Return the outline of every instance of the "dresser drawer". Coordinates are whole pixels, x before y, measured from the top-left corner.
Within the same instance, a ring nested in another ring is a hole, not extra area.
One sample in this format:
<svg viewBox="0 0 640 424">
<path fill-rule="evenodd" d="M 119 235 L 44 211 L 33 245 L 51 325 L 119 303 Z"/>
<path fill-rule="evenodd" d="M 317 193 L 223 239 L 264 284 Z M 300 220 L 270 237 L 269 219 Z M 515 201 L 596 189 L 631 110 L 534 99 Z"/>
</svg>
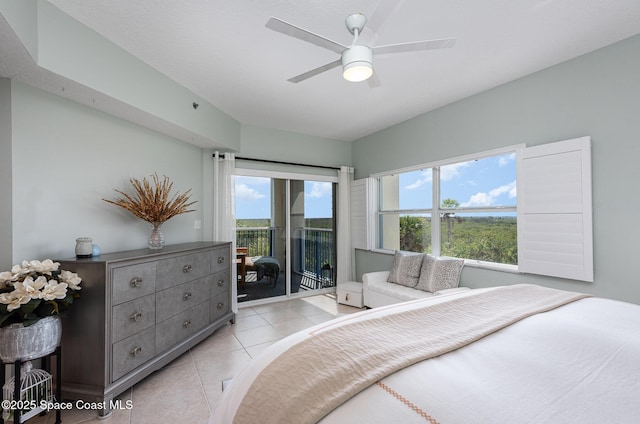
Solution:
<svg viewBox="0 0 640 424">
<path fill-rule="evenodd" d="M 200 303 L 210 299 L 210 289 L 211 281 L 213 276 L 209 276 L 192 281 L 161 291 L 156 294 L 156 322 L 159 322 L 188 309 Z"/>
<path fill-rule="evenodd" d="M 155 305 L 156 297 L 154 293 L 134 300 L 117 305 L 112 308 L 112 341 L 116 342 L 141 331 L 155 324 Z"/>
<path fill-rule="evenodd" d="M 156 350 L 159 354 L 208 324 L 209 301 L 205 301 L 196 306 L 157 324 L 155 329 L 156 333 Z"/>
<path fill-rule="evenodd" d="M 211 298 L 212 298 L 223 292 L 230 291 L 229 275 L 228 271 L 223 271 L 217 273 L 212 276 L 211 289 Z"/>
<path fill-rule="evenodd" d="M 205 276 L 211 273 L 212 261 L 212 256 L 211 252 L 202 252 L 165 259 L 157 262 L 156 275 L 156 284 L 157 290 L 162 290 L 189 281 Z"/>
<path fill-rule="evenodd" d="M 139 264 L 113 268 L 112 271 L 112 304 L 114 305 L 137 298 L 150 294 L 155 292 L 156 288 L 155 276 L 156 276 L 156 262 L 148 262 Z"/>
<path fill-rule="evenodd" d="M 114 344 L 112 350 L 112 381 L 116 380 L 135 368 L 145 363 L 155 355 L 155 327 L 151 327 Z"/>
<path fill-rule="evenodd" d="M 212 322 L 230 311 L 231 305 L 229 298 L 229 293 L 230 292 L 226 291 L 217 295 L 211 299 L 210 310 L 210 322 Z"/>
<path fill-rule="evenodd" d="M 230 265 L 230 258 L 229 256 L 230 252 L 228 248 L 220 248 L 212 251 L 212 266 L 211 270 L 213 273 L 224 270 L 228 269 Z"/>
</svg>

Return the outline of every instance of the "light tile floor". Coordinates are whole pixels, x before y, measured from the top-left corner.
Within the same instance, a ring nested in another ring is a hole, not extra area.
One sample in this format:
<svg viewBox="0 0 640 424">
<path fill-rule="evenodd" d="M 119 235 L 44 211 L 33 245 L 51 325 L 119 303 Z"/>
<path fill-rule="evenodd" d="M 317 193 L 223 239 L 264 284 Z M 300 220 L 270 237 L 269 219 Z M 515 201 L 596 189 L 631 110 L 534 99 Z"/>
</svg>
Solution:
<svg viewBox="0 0 640 424">
<path fill-rule="evenodd" d="M 334 295 L 321 295 L 250 307 L 240 308 L 234 325 L 229 324 L 219 329 L 210 337 L 162 369 L 151 375 L 118 397 L 122 402 L 124 408 L 113 411 L 107 418 L 99 419 L 95 410 L 71 410 L 62 412 L 63 424 L 88 423 L 123 424 L 171 423 L 207 424 L 210 414 L 222 395 L 222 381 L 232 377 L 250 360 L 272 343 L 295 332 L 326 321 L 340 315 L 357 312 L 362 309 L 337 304 Z M 33 418 L 27 422 L 37 424 L 55 423 L 55 413 L 51 412 L 45 416 Z M 129 410 L 125 406 L 128 401 L 132 406 Z"/>
</svg>

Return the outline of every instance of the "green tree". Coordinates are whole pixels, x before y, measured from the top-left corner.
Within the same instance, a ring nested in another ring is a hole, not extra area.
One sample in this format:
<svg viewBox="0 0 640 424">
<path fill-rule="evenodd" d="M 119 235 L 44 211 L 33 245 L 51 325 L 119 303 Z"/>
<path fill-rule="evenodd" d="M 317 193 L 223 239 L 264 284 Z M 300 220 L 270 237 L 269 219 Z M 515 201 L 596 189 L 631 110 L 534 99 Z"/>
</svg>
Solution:
<svg viewBox="0 0 640 424">
<path fill-rule="evenodd" d="M 456 219 L 455 212 L 447 212 L 442 214 L 442 218 L 447 224 L 447 247 L 451 247 L 451 234 L 453 225 Z M 444 208 L 456 208 L 460 206 L 460 203 L 456 200 L 449 198 L 445 198 L 447 199 L 442 200 L 441 207 Z"/>
<path fill-rule="evenodd" d="M 492 262 L 510 264 L 517 264 L 517 222 L 515 217 L 487 217 L 460 218 L 452 232 L 452 242 L 450 246 L 443 246 L 442 255 Z"/>
<path fill-rule="evenodd" d="M 424 251 L 423 237 L 422 237 L 424 230 L 424 221 L 421 217 L 409 216 L 400 216 L 400 249 L 405 251 L 420 252 Z"/>
</svg>

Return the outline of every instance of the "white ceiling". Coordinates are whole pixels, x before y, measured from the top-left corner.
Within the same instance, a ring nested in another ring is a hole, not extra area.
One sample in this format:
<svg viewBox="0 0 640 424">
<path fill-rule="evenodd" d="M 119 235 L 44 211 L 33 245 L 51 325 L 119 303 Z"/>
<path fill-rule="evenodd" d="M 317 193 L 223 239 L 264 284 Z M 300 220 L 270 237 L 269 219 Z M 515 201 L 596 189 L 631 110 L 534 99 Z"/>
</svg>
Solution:
<svg viewBox="0 0 640 424">
<path fill-rule="evenodd" d="M 634 35 L 640 32 L 640 0 L 408 0 L 397 2 L 390 0 L 191 0 L 48 0 L 54 5 L 184 86 L 242 123 L 342 140 L 353 140 L 434 109 Z M 336 53 L 264 28 L 269 17 L 276 17 L 346 45 L 353 40 L 343 24 L 346 15 L 357 12 L 370 16 L 382 2 L 381 11 L 390 2 L 398 4 L 376 35 L 366 31 L 361 39 L 379 45 L 451 37 L 457 38 L 457 44 L 450 49 L 379 56 L 374 59 L 374 69 L 382 85 L 373 89 L 366 83 L 350 83 L 342 80 L 340 67 L 297 84 L 286 82 L 289 78 L 337 59 Z"/>
</svg>

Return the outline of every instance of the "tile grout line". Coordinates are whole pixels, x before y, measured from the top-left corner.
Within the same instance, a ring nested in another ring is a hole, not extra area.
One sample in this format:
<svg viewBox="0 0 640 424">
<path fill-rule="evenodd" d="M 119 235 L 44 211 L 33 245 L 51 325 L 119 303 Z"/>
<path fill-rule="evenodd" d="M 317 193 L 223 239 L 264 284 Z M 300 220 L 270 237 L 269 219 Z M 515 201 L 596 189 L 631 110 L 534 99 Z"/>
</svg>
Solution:
<svg viewBox="0 0 640 424">
<path fill-rule="evenodd" d="M 213 412 L 213 408 L 210 402 L 206 392 L 200 371 L 200 370 L 196 364 L 192 351 L 192 349 L 189 349 L 188 353 L 193 366 L 195 368 L 198 379 L 201 392 L 207 404 L 209 411 L 209 417 Z"/>
</svg>

